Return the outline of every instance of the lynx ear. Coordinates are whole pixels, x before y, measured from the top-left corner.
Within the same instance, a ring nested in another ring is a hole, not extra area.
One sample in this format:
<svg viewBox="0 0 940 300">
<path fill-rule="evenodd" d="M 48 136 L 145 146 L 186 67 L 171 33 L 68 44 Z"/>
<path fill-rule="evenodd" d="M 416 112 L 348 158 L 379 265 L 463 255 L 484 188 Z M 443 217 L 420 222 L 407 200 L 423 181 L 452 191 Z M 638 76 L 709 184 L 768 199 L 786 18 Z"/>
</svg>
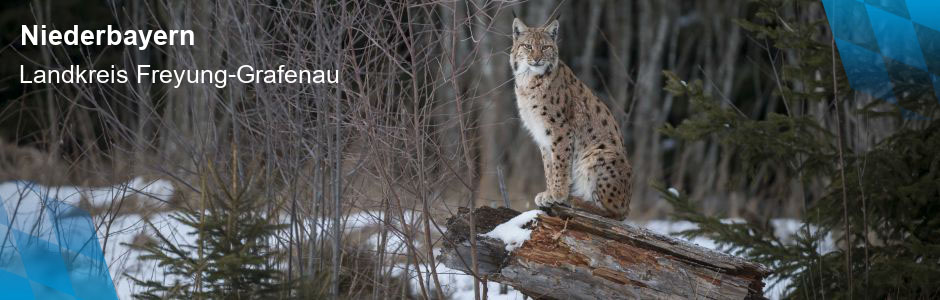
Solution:
<svg viewBox="0 0 940 300">
<path fill-rule="evenodd" d="M 545 32 L 553 39 L 557 39 L 559 26 L 559 23 L 557 19 L 555 19 L 549 24 L 544 27 Z"/>
<path fill-rule="evenodd" d="M 524 31 L 528 29 L 528 27 L 518 18 L 514 18 L 512 26 L 513 34 L 513 39 L 515 39 Z"/>
</svg>

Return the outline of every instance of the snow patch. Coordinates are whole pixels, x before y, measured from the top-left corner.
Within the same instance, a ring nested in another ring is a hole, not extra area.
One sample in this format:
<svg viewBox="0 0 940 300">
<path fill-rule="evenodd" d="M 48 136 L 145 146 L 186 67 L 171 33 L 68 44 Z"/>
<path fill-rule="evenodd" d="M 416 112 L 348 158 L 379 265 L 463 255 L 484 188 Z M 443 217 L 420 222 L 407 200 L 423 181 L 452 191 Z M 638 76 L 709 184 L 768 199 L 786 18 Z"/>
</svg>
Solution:
<svg viewBox="0 0 940 300">
<path fill-rule="evenodd" d="M 498 239 L 505 243 L 507 251 L 512 251 L 522 245 L 527 240 L 530 238 L 531 230 L 522 228 L 524 225 L 534 220 L 539 215 L 543 213 L 541 210 L 531 210 L 522 213 L 504 223 L 499 225 L 483 236 Z"/>
<path fill-rule="evenodd" d="M 676 188 L 672 187 L 671 186 L 668 190 L 669 193 L 675 197 L 679 197 L 679 192 Z"/>
<path fill-rule="evenodd" d="M 84 188 L 70 187 L 78 192 L 78 197 L 86 199 L 93 206 L 98 207 L 102 207 L 110 205 L 118 200 L 130 197 L 135 197 L 148 205 L 157 205 L 168 202 L 173 195 L 174 189 L 172 185 L 169 181 L 161 179 L 155 180 L 146 180 L 140 177 L 135 177 L 130 181 L 125 183 L 104 187 L 98 187 Z M 67 201 L 61 199 L 60 197 L 60 201 Z M 78 202 L 76 198 L 74 203 Z"/>
<path fill-rule="evenodd" d="M 463 300 L 470 300 L 475 299 L 473 290 L 474 278 L 458 270 L 449 268 L 441 264 L 437 264 L 434 268 L 436 272 L 446 299 Z M 407 276 L 410 287 L 413 294 L 416 298 L 420 298 L 421 294 L 419 281 L 422 281 L 426 288 L 434 289 L 434 284 L 428 266 L 423 264 L 419 266 L 422 275 L 420 278 L 412 265 L 397 264 L 391 272 L 393 276 Z M 489 281 L 487 284 L 487 299 L 496 300 L 520 300 L 525 299 L 525 296 L 510 286 L 506 286 L 504 291 L 501 288 L 501 284 L 496 282 Z M 407 275 L 403 275 L 405 270 L 408 271 Z"/>
<path fill-rule="evenodd" d="M 406 242 L 403 236 L 399 232 L 393 231 L 388 231 L 385 239 L 385 243 L 384 247 L 385 253 L 397 255 L 406 255 L 407 253 Z M 382 233 L 377 233 L 372 235 L 368 239 L 369 245 L 377 249 L 382 243 Z M 435 248 L 436 251 L 439 248 Z"/>
<path fill-rule="evenodd" d="M 0 183 L 0 217 L 7 217 L 12 227 L 45 239 L 54 244 L 60 240 L 50 217 L 46 215 L 49 207 L 58 201 L 75 207 L 84 199 L 93 206 L 106 208 L 124 199 L 135 197 L 147 206 L 159 206 L 170 200 L 174 193 L 174 186 L 168 180 L 145 180 L 139 176 L 125 183 L 101 187 L 57 186 L 46 186 L 26 181 L 10 181 Z M 138 214 L 124 214 L 114 215 L 107 213 L 92 216 L 91 222 L 100 245 L 119 299 L 131 299 L 134 293 L 143 291 L 145 287 L 137 285 L 129 276 L 133 276 L 145 280 L 151 279 L 171 283 L 176 279 L 165 275 L 164 268 L 154 261 L 140 261 L 139 256 L 144 253 L 129 248 L 139 236 L 151 236 L 155 234 L 154 229 L 178 244 L 193 244 L 196 237 L 180 231 L 190 229 L 167 213 L 159 213 L 152 215 L 146 220 Z M 87 267 L 75 267 L 72 272 L 87 272 Z M 58 211 L 66 217 L 73 216 L 69 211 Z M 57 209 L 71 209 L 66 206 L 56 206 Z M 149 227 L 147 220 L 156 228 Z"/>
<path fill-rule="evenodd" d="M 123 199 L 134 197 L 149 205 L 156 205 L 168 202 L 174 193 L 174 187 L 170 181 L 161 179 L 155 180 L 146 180 L 140 177 L 136 177 L 127 182 L 110 186 L 98 187 L 56 186 L 49 187 L 26 181 L 13 181 L 0 184 L 0 194 L 4 194 L 4 202 L 17 201 L 30 197 L 39 197 L 36 199 L 54 199 L 77 207 L 81 200 L 85 198 L 93 207 L 104 207 Z"/>
</svg>

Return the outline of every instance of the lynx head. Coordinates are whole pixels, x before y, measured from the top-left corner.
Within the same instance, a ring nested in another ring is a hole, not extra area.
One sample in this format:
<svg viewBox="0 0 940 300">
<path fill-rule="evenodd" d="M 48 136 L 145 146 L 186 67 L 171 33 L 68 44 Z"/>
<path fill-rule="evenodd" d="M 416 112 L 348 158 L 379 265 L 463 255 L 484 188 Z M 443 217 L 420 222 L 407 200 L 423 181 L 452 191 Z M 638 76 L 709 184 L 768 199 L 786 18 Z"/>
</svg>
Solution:
<svg viewBox="0 0 940 300">
<path fill-rule="evenodd" d="M 520 19 L 515 18 L 512 25 L 512 33 L 513 41 L 510 56 L 510 60 L 511 66 L 515 75 L 520 75 L 530 72 L 534 75 L 538 75 L 553 71 L 558 63 L 558 55 L 556 42 L 558 33 L 559 25 L 558 21 L 554 20 L 550 23 L 542 27 L 529 27 L 523 23 Z"/>
</svg>

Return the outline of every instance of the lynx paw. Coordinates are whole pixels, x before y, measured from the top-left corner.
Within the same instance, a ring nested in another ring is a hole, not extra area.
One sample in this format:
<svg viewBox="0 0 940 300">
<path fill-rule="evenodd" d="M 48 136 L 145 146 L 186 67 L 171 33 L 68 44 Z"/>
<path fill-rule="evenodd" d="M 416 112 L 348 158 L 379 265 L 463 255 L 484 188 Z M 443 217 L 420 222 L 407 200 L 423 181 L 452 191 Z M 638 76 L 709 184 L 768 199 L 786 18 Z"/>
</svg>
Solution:
<svg viewBox="0 0 940 300">
<path fill-rule="evenodd" d="M 553 204 L 560 204 L 565 203 L 565 199 L 561 197 L 553 196 L 547 191 L 543 191 L 535 196 L 535 204 L 539 207 L 549 207 Z"/>
</svg>

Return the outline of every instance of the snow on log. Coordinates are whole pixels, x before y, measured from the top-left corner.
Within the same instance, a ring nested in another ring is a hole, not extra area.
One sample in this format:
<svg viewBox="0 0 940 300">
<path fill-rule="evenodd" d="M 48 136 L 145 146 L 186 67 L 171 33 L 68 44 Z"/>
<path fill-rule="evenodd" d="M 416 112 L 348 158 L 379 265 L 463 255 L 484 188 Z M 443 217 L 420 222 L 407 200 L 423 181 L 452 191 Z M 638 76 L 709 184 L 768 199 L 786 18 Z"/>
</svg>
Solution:
<svg viewBox="0 0 940 300">
<path fill-rule="evenodd" d="M 758 264 L 670 237 L 570 208 L 555 206 L 550 209 L 554 216 L 533 211 L 522 213 L 506 208 L 480 207 L 473 211 L 463 208 L 447 221 L 444 247 L 439 258 L 446 266 L 472 275 L 469 219 L 471 212 L 475 219 L 477 237 L 476 250 L 480 279 L 507 284 L 529 296 L 538 299 L 762 299 L 763 281 L 770 271 Z"/>
</svg>

